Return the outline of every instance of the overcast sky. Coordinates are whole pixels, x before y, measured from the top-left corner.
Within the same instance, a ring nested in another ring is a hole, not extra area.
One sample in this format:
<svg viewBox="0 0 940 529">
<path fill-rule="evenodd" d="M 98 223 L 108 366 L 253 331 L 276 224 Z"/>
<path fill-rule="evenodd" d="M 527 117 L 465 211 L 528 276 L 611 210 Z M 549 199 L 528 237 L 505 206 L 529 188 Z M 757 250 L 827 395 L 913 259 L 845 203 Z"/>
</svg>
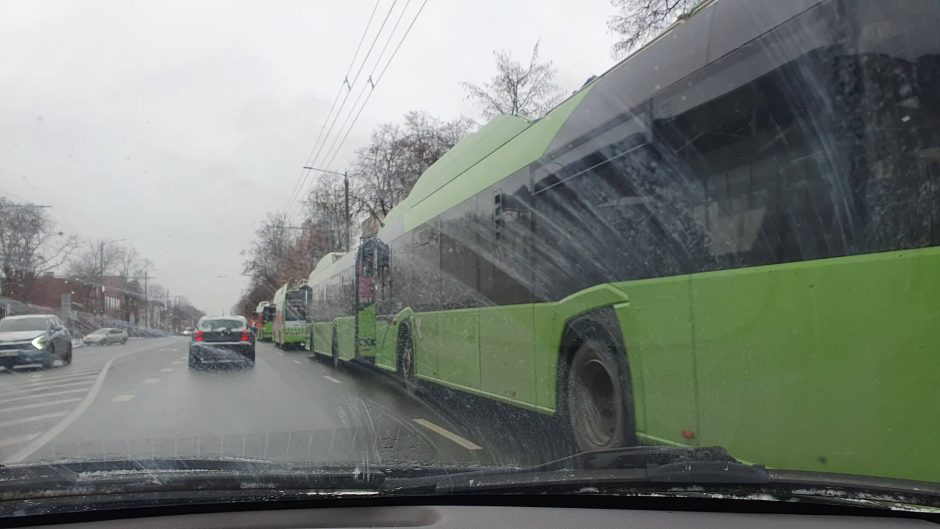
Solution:
<svg viewBox="0 0 940 529">
<path fill-rule="evenodd" d="M 21 201 L 52 205 L 50 213 L 61 228 L 87 239 L 126 239 L 153 263 L 156 280 L 211 314 L 229 310 L 245 286 L 241 254 L 268 213 L 284 208 L 343 78 L 373 7 L 374 0 L 314 1 L 104 1 L 0 0 L 0 194 Z M 465 100 L 460 81 L 484 82 L 494 70 L 493 49 L 505 49 L 524 59 L 538 39 L 543 57 L 554 60 L 559 83 L 568 93 L 612 65 L 606 19 L 613 12 L 607 0 L 562 1 L 430 0 L 374 93 L 331 168 L 341 171 L 377 123 L 397 120 L 409 109 L 423 109 L 446 120 L 462 114 L 479 119 L 475 108 Z M 386 27 L 386 33 L 407 3 L 407 10 L 386 59 L 422 0 L 399 0 Z M 362 85 L 386 39 L 382 36 L 355 89 Z M 394 0 L 381 0 L 373 27 L 374 31 Z"/>
</svg>

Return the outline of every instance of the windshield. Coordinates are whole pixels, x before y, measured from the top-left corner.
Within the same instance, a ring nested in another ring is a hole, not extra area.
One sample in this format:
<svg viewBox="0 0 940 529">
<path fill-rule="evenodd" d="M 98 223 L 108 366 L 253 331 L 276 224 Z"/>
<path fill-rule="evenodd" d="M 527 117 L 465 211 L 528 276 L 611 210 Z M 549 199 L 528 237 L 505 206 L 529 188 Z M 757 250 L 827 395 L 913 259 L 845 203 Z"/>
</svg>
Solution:
<svg viewBox="0 0 940 529">
<path fill-rule="evenodd" d="M 46 318 L 6 318 L 0 321 L 0 332 L 33 331 L 45 331 L 50 321 Z"/>
<path fill-rule="evenodd" d="M 245 328 L 245 322 L 237 319 L 207 319 L 199 321 L 198 329 L 204 331 L 238 330 Z"/>
<path fill-rule="evenodd" d="M 662 483 L 717 493 L 717 484 L 690 474 L 665 476 L 675 458 L 748 466 L 737 491 L 799 475 L 814 498 L 837 479 L 853 478 L 854 497 L 920 482 L 919 492 L 940 487 L 940 6 L 938 0 L 572 0 L 555 2 L 478 0 L 160 2 L 7 0 L 0 3 L 0 312 L 0 331 L 56 329 L 0 342 L 0 519 L 4 507 L 3 469 L 15 464 L 214 459 L 284 464 L 284 468 L 377 470 L 394 485 L 401 476 L 527 468 L 556 461 L 596 472 L 546 475 L 559 466 L 541 467 L 526 493 L 558 492 L 548 482 L 583 479 L 575 495 L 597 488 L 599 465 L 636 466 L 666 496 L 679 494 Z M 569 455 L 638 448 L 641 454 L 598 461 Z M 781 500 L 805 501 L 807 496 L 778 490 Z M 270 481 L 235 481 L 249 489 Z"/>
</svg>

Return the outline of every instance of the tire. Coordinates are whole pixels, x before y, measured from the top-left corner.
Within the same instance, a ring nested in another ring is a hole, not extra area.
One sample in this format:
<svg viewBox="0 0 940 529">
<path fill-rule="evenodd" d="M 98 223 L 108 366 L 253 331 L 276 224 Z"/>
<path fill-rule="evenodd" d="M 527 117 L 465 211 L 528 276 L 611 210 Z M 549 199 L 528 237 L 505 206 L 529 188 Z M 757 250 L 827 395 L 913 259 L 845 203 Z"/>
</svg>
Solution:
<svg viewBox="0 0 940 529">
<path fill-rule="evenodd" d="M 620 447 L 635 444 L 632 393 L 625 360 L 618 358 L 618 352 L 622 355 L 621 349 L 613 346 L 609 337 L 602 337 L 603 333 L 594 333 L 579 343 L 569 361 L 563 379 L 563 392 L 560 404 L 563 410 L 563 418 L 576 449 L 580 452 Z"/>
<path fill-rule="evenodd" d="M 66 354 L 63 359 L 63 365 L 70 365 L 72 362 L 72 351 L 73 347 L 72 347 L 71 343 L 67 345 Z"/>
<path fill-rule="evenodd" d="M 199 364 L 196 360 L 193 354 L 190 352 L 188 356 L 188 365 L 189 369 L 193 370 L 198 369 L 199 365 Z"/>
<path fill-rule="evenodd" d="M 340 361 L 339 353 L 338 336 L 335 328 L 332 333 L 331 352 L 332 362 L 332 366 L 337 369 L 340 365 L 341 359 Z"/>
<path fill-rule="evenodd" d="M 403 324 L 398 333 L 397 344 L 396 362 L 398 375 L 405 388 L 410 392 L 414 392 L 417 386 L 415 374 L 416 374 L 415 356 L 413 339 L 409 327 Z"/>
<path fill-rule="evenodd" d="M 126 338 L 121 341 L 121 345 L 125 345 L 128 341 L 128 338 L 127 340 Z"/>
</svg>

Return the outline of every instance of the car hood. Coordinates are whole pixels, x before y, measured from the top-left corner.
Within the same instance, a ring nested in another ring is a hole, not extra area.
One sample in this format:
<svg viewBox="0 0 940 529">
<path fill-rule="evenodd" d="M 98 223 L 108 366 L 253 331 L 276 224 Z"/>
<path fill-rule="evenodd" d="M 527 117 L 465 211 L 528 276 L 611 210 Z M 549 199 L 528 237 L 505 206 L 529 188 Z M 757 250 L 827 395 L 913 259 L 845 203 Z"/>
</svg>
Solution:
<svg viewBox="0 0 940 529">
<path fill-rule="evenodd" d="M 27 342 L 32 340 L 39 336 L 44 335 L 45 331 L 8 331 L 6 332 L 0 332 L 0 343 L 17 342 Z"/>
</svg>

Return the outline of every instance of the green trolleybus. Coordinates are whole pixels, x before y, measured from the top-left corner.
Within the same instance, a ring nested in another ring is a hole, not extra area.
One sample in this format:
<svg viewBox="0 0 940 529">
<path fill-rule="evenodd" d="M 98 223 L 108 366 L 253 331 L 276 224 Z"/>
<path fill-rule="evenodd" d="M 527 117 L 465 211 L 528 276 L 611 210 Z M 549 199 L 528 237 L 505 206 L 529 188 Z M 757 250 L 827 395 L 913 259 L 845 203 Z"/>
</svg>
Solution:
<svg viewBox="0 0 940 529">
<path fill-rule="evenodd" d="M 258 304 L 255 312 L 256 316 L 255 318 L 257 337 L 259 341 L 271 341 L 273 337 L 273 322 L 275 318 L 276 307 L 268 301 L 263 301 Z"/>
<path fill-rule="evenodd" d="M 305 285 L 292 288 L 289 283 L 284 285 L 276 291 L 273 301 L 274 307 L 274 315 L 272 327 L 272 340 L 278 346 L 284 348 L 303 348 L 309 334 L 309 325 L 307 321 L 307 309 L 310 296 L 310 289 Z"/>
<path fill-rule="evenodd" d="M 323 262 L 311 276 L 312 350 L 341 361 L 367 362 L 412 382 L 420 380 L 558 417 L 581 451 L 641 443 L 724 447 L 737 458 L 774 467 L 940 481 L 940 122 L 940 2 L 929 0 L 894 2 L 845 0 L 724 0 L 708 3 L 536 121 L 500 116 L 455 147 L 422 175 L 407 198 L 390 213 L 379 233 L 348 254 Z"/>
</svg>

